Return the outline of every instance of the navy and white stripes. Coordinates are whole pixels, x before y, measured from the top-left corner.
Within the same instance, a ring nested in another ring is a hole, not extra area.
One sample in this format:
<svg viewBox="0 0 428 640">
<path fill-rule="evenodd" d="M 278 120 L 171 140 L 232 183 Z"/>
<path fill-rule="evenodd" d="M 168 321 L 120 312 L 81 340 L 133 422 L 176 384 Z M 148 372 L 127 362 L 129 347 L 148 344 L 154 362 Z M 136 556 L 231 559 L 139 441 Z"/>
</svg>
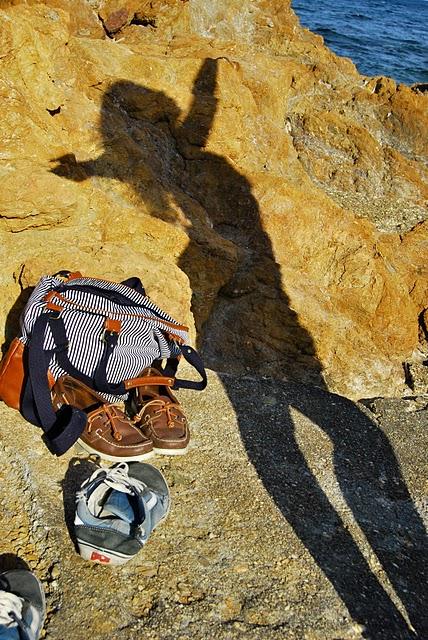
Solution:
<svg viewBox="0 0 428 640">
<path fill-rule="evenodd" d="M 114 384 L 130 378 L 137 377 L 145 367 L 150 366 L 154 360 L 178 356 L 181 351 L 174 340 L 174 336 L 182 343 L 186 343 L 188 339 L 187 328 L 180 325 L 170 316 L 164 312 L 147 297 L 125 285 L 92 278 L 78 278 L 66 282 L 51 276 L 44 276 L 34 290 L 21 316 L 22 340 L 26 344 L 30 338 L 33 326 L 38 317 L 46 311 L 45 295 L 54 290 L 60 292 L 51 298 L 52 303 L 61 307 L 60 315 L 64 325 L 68 345 L 67 354 L 72 365 L 82 373 L 92 378 L 102 357 L 105 347 L 105 319 L 120 320 L 121 326 L 117 343 L 108 361 L 106 372 L 108 382 Z M 66 373 L 59 364 L 54 354 L 48 366 L 55 380 Z M 50 351 L 57 346 L 48 325 L 44 339 L 44 349 Z M 117 401 L 119 397 L 102 394 L 110 401 Z"/>
</svg>

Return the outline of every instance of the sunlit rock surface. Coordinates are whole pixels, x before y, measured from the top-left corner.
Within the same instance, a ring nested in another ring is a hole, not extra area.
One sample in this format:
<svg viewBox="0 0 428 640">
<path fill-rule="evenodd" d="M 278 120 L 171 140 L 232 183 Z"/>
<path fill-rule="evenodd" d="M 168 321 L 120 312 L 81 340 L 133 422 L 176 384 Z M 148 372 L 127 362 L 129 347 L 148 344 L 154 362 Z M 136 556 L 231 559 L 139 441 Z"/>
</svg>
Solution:
<svg viewBox="0 0 428 640">
<path fill-rule="evenodd" d="M 301 28 L 287 2 L 176 0 L 165 2 L 51 0 L 47 2 L 2 2 L 0 17 L 0 157 L 1 315 L 7 341 L 16 333 L 19 309 L 40 275 L 66 268 L 113 280 L 139 274 L 150 296 L 179 321 L 189 323 L 209 366 L 220 371 L 257 373 L 312 382 L 351 397 L 401 394 L 414 382 L 404 373 L 426 366 L 426 324 L 423 320 L 427 302 L 428 96 L 387 79 L 361 77 L 349 60 L 338 58 L 323 45 L 322 39 Z"/>
</svg>

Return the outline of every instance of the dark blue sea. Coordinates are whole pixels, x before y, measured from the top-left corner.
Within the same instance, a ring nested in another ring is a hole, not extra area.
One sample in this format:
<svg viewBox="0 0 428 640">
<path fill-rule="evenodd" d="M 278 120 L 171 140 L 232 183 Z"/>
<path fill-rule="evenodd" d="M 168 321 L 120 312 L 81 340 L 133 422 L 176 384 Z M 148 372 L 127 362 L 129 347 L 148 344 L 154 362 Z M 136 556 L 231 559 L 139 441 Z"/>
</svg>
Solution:
<svg viewBox="0 0 428 640">
<path fill-rule="evenodd" d="M 375 76 L 389 76 L 399 82 L 408 84 L 428 82 L 428 0 L 292 0 L 292 7 L 300 19 L 302 25 L 323 36 L 327 46 L 339 55 L 351 58 L 362 75 Z"/>
</svg>

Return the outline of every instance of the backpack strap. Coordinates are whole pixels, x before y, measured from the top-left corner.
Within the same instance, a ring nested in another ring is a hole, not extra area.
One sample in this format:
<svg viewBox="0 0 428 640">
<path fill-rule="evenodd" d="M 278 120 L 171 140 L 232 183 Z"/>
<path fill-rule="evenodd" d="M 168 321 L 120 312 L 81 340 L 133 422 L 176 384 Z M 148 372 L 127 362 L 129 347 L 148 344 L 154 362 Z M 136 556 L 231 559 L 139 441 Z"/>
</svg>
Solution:
<svg viewBox="0 0 428 640">
<path fill-rule="evenodd" d="M 49 326 L 56 346 L 55 353 L 58 363 L 68 374 L 77 379 L 96 391 L 116 395 L 125 395 L 133 385 L 131 379 L 116 383 L 108 383 L 106 371 L 109 359 L 117 343 L 119 334 L 117 331 L 107 330 L 104 337 L 105 348 L 92 379 L 75 368 L 69 359 L 67 353 L 68 343 L 63 320 L 59 313 L 55 312 L 49 316 Z M 173 387 L 174 391 L 181 388 L 196 390 L 204 390 L 207 385 L 207 377 L 203 362 L 197 351 L 187 345 L 178 345 L 183 356 L 201 376 L 201 380 L 197 381 L 178 379 L 174 377 L 178 367 L 178 358 L 169 358 L 166 366 L 162 372 L 166 376 L 175 378 Z"/>
<path fill-rule="evenodd" d="M 181 388 L 185 389 L 200 390 L 204 390 L 207 385 L 207 376 L 203 362 L 198 352 L 188 345 L 178 345 L 183 356 L 188 363 L 192 365 L 194 369 L 198 372 L 201 377 L 200 381 L 185 380 L 176 378 L 172 389 L 176 390 Z M 174 377 L 178 368 L 179 358 L 169 358 L 165 367 L 163 370 L 164 375 Z"/>
<path fill-rule="evenodd" d="M 73 272 L 66 270 L 61 270 L 52 275 L 53 278 L 60 278 L 67 282 L 74 279 L 81 278 L 82 278 L 82 275 L 79 271 Z"/>
<path fill-rule="evenodd" d="M 127 393 L 127 389 L 123 381 L 121 382 L 112 384 L 107 381 L 107 367 L 109 359 L 118 341 L 119 335 L 119 331 L 106 330 L 104 334 L 105 348 L 102 356 L 98 364 L 94 374 L 93 385 L 96 391 L 117 395 L 123 395 Z"/>
<path fill-rule="evenodd" d="M 108 361 L 118 341 L 118 333 L 115 331 L 106 331 L 104 338 L 105 346 L 103 354 L 98 364 L 95 372 L 93 378 L 90 377 L 78 370 L 71 362 L 68 356 L 68 343 L 64 323 L 60 314 L 56 313 L 49 316 L 49 325 L 56 348 L 54 352 L 57 360 L 62 369 L 66 371 L 71 376 L 79 380 L 95 391 L 116 395 L 125 395 L 128 390 L 123 382 L 115 383 L 110 383 L 107 381 L 106 372 Z"/>
<path fill-rule="evenodd" d="M 81 434 L 86 424 L 87 417 L 84 412 L 66 404 L 56 413 L 53 408 L 48 380 L 48 365 L 52 354 L 43 349 L 45 331 L 52 313 L 48 312 L 40 315 L 35 322 L 28 348 L 28 375 L 22 399 L 21 408 L 23 415 L 32 422 L 41 426 L 45 434 L 45 440 L 50 450 L 57 455 L 62 455 L 73 445 Z"/>
</svg>

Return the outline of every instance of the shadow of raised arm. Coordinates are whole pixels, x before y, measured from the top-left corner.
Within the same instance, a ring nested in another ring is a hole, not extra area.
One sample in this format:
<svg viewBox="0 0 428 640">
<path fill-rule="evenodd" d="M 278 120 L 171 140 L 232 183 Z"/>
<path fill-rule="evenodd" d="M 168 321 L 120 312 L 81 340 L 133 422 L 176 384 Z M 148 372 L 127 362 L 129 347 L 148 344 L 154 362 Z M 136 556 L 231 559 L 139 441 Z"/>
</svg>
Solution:
<svg viewBox="0 0 428 640">
<path fill-rule="evenodd" d="M 185 120 L 177 133 L 181 139 L 189 144 L 199 147 L 204 147 L 207 143 L 217 108 L 218 101 L 215 95 L 217 84 L 217 71 L 218 63 L 217 59 L 213 59 L 207 58 L 203 63 L 200 68 L 192 89 L 193 99 L 191 106 Z"/>
</svg>

